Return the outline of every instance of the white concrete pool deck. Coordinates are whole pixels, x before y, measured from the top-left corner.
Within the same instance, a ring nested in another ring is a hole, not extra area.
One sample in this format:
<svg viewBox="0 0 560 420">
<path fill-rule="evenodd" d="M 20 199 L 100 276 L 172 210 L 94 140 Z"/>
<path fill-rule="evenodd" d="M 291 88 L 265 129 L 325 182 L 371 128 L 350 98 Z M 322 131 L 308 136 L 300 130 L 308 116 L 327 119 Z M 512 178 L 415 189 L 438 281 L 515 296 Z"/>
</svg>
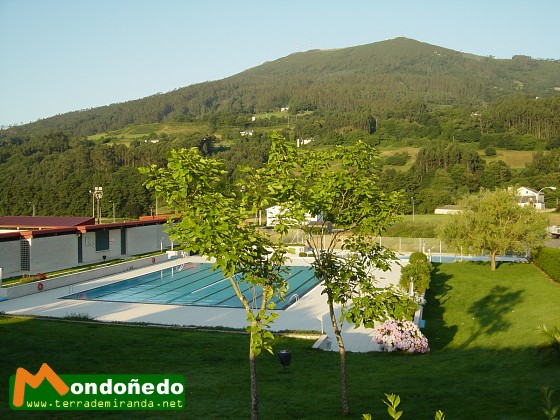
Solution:
<svg viewBox="0 0 560 420">
<path fill-rule="evenodd" d="M 0 310 L 6 314 L 42 316 L 63 318 L 73 314 L 86 315 L 98 321 L 142 323 L 179 326 L 242 328 L 246 327 L 246 314 L 244 309 L 153 304 L 113 302 L 61 299 L 61 297 L 147 273 L 171 267 L 184 262 L 209 262 L 205 259 L 198 256 L 172 260 L 147 267 L 73 285 L 50 290 L 0 302 Z M 331 325 L 326 297 L 321 294 L 322 286 L 316 286 L 285 310 L 277 310 L 278 317 L 272 325 L 273 331 L 313 331 L 322 332 L 328 336 L 322 347 L 329 347 L 333 350 L 338 350 Z M 346 350 L 351 351 L 375 351 L 378 347 L 372 336 L 374 330 L 361 327 L 355 330 L 351 325 L 343 325 L 343 334 Z M 380 286 L 398 283 L 400 276 L 400 266 L 394 262 L 391 272 L 374 272 Z M 289 265 L 308 265 L 309 261 L 303 258 L 293 258 Z M 288 292 L 287 299 L 292 295 Z"/>
</svg>

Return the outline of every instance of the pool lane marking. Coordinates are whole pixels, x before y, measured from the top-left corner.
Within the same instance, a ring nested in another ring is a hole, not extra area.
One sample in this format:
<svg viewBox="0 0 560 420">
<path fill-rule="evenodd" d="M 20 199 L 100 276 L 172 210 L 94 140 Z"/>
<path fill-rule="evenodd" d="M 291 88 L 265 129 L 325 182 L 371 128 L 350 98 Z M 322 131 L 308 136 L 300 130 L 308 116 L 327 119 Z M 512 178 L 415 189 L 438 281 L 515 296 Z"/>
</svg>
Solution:
<svg viewBox="0 0 560 420">
<path fill-rule="evenodd" d="M 199 288 L 193 291 L 189 292 L 190 294 L 194 294 L 200 291 L 213 286 L 224 281 L 230 280 L 227 278 L 222 278 L 222 279 L 215 282 Z"/>
<path fill-rule="evenodd" d="M 206 306 L 204 305 L 197 305 L 197 302 L 201 301 L 230 288 L 229 284 L 211 293 L 202 296 L 197 299 L 189 300 L 184 303 L 173 303 L 177 301 L 180 301 L 186 297 L 191 296 L 194 292 L 186 292 L 179 296 L 173 298 L 167 301 L 166 304 L 179 304 L 193 306 Z M 221 278 L 223 279 L 211 284 L 203 287 L 200 289 L 211 286 L 217 283 L 224 281 L 229 281 L 229 278 Z M 236 296 L 232 289 L 231 294 L 226 300 L 230 299 L 230 298 Z M 234 274 L 233 278 L 239 278 L 241 274 Z"/>
</svg>

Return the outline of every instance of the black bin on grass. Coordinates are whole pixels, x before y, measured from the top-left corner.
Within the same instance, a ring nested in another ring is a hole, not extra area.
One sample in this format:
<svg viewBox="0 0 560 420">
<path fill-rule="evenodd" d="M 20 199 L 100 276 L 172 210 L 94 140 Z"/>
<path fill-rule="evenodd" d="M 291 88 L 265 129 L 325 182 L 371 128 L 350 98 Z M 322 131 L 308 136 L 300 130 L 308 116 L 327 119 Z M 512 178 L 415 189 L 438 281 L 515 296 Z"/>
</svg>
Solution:
<svg viewBox="0 0 560 420">
<path fill-rule="evenodd" d="M 292 354 L 290 350 L 282 350 L 277 353 L 280 363 L 283 367 L 284 371 L 288 365 L 289 366 L 291 362 L 291 358 Z"/>
</svg>

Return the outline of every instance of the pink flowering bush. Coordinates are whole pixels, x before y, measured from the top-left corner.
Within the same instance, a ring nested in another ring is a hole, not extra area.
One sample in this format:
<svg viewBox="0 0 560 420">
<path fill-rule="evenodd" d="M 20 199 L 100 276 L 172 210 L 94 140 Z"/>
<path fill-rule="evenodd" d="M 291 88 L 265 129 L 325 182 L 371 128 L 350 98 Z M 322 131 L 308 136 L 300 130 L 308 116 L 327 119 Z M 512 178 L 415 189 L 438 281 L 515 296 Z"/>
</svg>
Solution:
<svg viewBox="0 0 560 420">
<path fill-rule="evenodd" d="M 428 341 L 416 325 L 410 321 L 400 321 L 389 319 L 380 326 L 376 328 L 374 335 L 376 342 L 382 346 L 387 351 L 391 352 L 397 350 L 410 352 L 429 353 Z"/>
</svg>

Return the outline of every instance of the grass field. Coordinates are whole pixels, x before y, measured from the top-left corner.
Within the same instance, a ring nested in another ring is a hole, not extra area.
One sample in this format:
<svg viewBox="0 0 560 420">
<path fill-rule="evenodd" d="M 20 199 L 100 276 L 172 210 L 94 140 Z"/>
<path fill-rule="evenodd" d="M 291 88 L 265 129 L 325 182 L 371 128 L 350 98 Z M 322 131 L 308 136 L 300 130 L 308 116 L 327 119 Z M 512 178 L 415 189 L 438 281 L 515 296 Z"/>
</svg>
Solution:
<svg viewBox="0 0 560 420">
<path fill-rule="evenodd" d="M 533 158 L 534 151 L 518 151 L 501 149 L 497 149 L 497 155 L 489 157 L 485 155 L 483 150 L 478 151 L 480 156 L 485 160 L 487 164 L 494 161 L 501 160 L 507 164 L 512 169 L 521 169 L 525 168 L 527 164 L 531 162 Z M 400 147 L 398 148 L 381 150 L 380 152 L 381 156 L 390 156 L 398 153 L 407 152 L 411 157 L 405 166 L 393 166 L 387 165 L 387 167 L 392 167 L 398 170 L 404 171 L 409 169 L 415 161 L 419 148 L 415 147 Z"/>
<path fill-rule="evenodd" d="M 528 163 L 532 162 L 533 158 L 534 151 L 518 151 L 497 149 L 497 155 L 491 157 L 485 156 L 483 151 L 480 152 L 482 158 L 488 163 L 499 160 L 501 160 L 505 163 L 512 169 L 521 169 L 525 168 Z"/>
<path fill-rule="evenodd" d="M 385 353 L 349 354 L 347 360 L 351 419 L 359 419 L 362 413 L 371 412 L 376 419 L 388 418 L 382 399 L 384 393 L 398 393 L 402 399 L 403 419 L 431 419 L 437 409 L 442 409 L 448 419 L 542 419 L 540 389 L 544 386 L 560 391 L 560 358 L 546 357 L 536 349 L 541 340 L 536 330 L 537 325 L 560 326 L 560 285 L 552 282 L 530 264 L 503 264 L 493 273 L 487 264 L 456 263 L 438 265 L 427 296 L 425 334 L 430 339 L 431 352 L 425 355 Z M 44 412 L 10 412 L 6 402 L 8 378 L 20 365 L 34 372 L 47 361 L 57 373 L 172 373 L 185 375 L 187 392 L 186 411 L 181 413 L 150 412 L 136 413 L 145 418 L 238 419 L 249 418 L 248 337 L 242 334 L 55 321 L 5 317 L 0 317 L 0 336 L 2 340 L 3 362 L 0 366 L 0 418 L 90 418 L 87 412 L 62 413 Z M 283 373 L 276 357 L 267 354 L 257 360 L 261 417 L 265 419 L 339 419 L 339 354 L 311 349 L 312 341 L 280 337 L 274 344 L 275 350 L 290 349 L 293 355 L 288 373 Z M 94 417 L 122 418 L 122 412 L 106 412 Z"/>
<path fill-rule="evenodd" d="M 413 217 L 415 222 L 423 222 L 437 224 L 444 222 L 449 219 L 453 215 L 447 215 L 425 214 L 417 214 Z M 552 225 L 560 225 L 560 212 L 552 212 L 548 213 L 551 226 Z M 404 220 L 408 222 L 412 222 L 412 215 L 404 215 Z"/>
<path fill-rule="evenodd" d="M 112 143 L 120 143 L 128 145 L 131 141 L 148 136 L 153 132 L 157 135 L 166 134 L 171 136 L 186 135 L 192 135 L 198 133 L 202 136 L 210 132 L 210 127 L 206 124 L 189 122 L 191 123 L 164 123 L 144 124 L 129 126 L 119 130 L 111 131 L 89 136 L 88 139 L 94 141 L 100 141 L 105 138 L 110 138 Z"/>
</svg>

